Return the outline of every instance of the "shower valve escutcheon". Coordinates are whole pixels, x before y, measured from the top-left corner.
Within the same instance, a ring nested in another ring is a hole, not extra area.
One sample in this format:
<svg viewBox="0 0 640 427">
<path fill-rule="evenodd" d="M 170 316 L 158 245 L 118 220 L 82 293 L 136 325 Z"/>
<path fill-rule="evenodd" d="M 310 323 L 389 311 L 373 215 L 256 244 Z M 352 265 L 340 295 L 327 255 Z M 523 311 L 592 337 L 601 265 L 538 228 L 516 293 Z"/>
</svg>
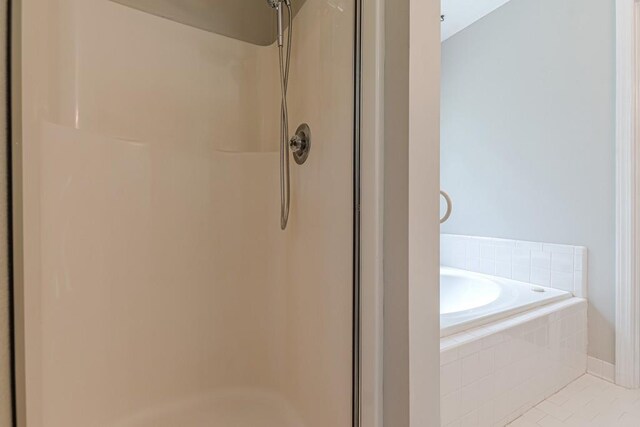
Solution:
<svg viewBox="0 0 640 427">
<path fill-rule="evenodd" d="M 297 164 L 301 165 L 305 162 L 308 157 L 310 151 L 311 143 L 311 134 L 309 126 L 305 123 L 299 126 L 296 131 L 295 135 L 290 138 L 289 145 L 291 150 L 293 154 L 294 159 Z"/>
</svg>

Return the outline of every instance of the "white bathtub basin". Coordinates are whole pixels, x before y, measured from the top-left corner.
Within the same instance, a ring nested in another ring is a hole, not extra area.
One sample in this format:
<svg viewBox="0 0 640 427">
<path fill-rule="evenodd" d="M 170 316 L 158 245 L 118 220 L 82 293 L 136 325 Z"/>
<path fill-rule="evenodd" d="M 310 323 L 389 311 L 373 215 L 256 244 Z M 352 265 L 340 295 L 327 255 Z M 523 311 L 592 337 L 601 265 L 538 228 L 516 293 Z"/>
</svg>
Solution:
<svg viewBox="0 0 640 427">
<path fill-rule="evenodd" d="M 543 287 L 508 279 L 446 267 L 441 267 L 440 278 L 440 308 L 441 336 L 446 336 L 479 326 L 543 305 L 573 296 L 569 292 Z"/>
<path fill-rule="evenodd" d="M 452 314 L 485 306 L 495 301 L 499 296 L 502 288 L 495 281 L 479 277 L 476 277 L 469 273 L 460 270 L 446 269 L 441 272 L 440 279 L 441 301 L 440 310 L 441 314 Z"/>
</svg>

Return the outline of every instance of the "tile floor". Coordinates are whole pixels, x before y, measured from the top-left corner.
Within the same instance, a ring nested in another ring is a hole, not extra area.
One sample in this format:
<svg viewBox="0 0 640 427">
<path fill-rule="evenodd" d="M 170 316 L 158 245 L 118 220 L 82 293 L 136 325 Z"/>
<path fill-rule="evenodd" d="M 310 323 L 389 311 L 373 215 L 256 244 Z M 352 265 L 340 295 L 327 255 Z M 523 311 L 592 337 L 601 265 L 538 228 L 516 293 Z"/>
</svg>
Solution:
<svg viewBox="0 0 640 427">
<path fill-rule="evenodd" d="M 640 427 L 640 390 L 628 390 L 588 374 L 581 377 L 554 395 L 542 402 L 509 425 L 513 427 L 624 427 Z"/>
</svg>

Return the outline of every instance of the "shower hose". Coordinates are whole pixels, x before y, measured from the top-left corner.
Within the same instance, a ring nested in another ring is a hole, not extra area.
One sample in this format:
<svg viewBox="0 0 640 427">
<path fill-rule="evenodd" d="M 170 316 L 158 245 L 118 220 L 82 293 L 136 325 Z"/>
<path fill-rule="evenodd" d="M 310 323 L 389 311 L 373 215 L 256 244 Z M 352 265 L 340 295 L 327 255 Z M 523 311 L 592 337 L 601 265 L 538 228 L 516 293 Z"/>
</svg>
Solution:
<svg viewBox="0 0 640 427">
<path fill-rule="evenodd" d="M 287 94 L 291 54 L 292 30 L 292 13 L 291 6 L 289 1 L 284 1 L 287 7 L 288 21 L 288 31 L 286 47 L 286 57 L 285 59 L 284 46 L 280 42 L 278 47 L 279 51 L 280 82 L 281 84 L 281 119 L 280 123 L 281 127 L 280 132 L 281 139 L 280 148 L 280 182 L 281 204 L 281 229 L 285 230 L 287 226 L 288 222 L 290 207 L 290 175 L 289 152 L 288 117 Z"/>
</svg>

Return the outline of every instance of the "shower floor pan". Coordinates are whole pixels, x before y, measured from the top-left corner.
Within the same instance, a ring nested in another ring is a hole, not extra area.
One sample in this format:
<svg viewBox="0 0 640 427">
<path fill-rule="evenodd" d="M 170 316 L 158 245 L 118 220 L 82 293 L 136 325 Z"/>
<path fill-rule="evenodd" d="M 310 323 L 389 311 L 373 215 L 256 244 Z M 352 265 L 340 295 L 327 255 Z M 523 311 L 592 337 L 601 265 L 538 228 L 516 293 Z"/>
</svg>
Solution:
<svg viewBox="0 0 640 427">
<path fill-rule="evenodd" d="M 206 395 L 169 403 L 161 406 L 145 409 L 125 419 L 114 423 L 114 427 L 173 427 L 177 426 L 186 427 L 230 426 L 237 427 L 300 427 L 302 423 L 290 403 L 280 395 L 270 392 L 244 389 Z"/>
</svg>

